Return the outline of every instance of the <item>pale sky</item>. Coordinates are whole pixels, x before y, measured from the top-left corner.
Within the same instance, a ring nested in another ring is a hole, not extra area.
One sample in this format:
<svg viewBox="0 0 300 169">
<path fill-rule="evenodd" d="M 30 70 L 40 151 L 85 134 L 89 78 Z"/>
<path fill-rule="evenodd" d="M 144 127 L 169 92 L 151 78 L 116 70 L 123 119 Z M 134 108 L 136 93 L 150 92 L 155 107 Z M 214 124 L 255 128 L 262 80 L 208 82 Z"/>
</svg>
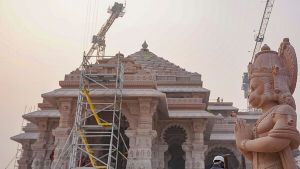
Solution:
<svg viewBox="0 0 300 169">
<path fill-rule="evenodd" d="M 250 60 L 254 44 L 254 30 L 258 30 L 265 4 L 263 0 L 127 0 L 126 13 L 123 18 L 118 18 L 107 34 L 107 55 L 113 55 L 119 52 L 129 55 L 139 50 L 143 41 L 147 40 L 150 51 L 192 72 L 201 73 L 205 88 L 211 90 L 211 99 L 215 99 L 219 96 L 224 98 L 224 101 L 232 101 L 235 106 L 242 109 L 246 107 L 246 101 L 241 90 L 242 74 L 247 69 L 247 65 Z M 58 81 L 63 79 L 65 74 L 73 70 L 81 63 L 83 51 L 87 49 L 91 35 L 96 33 L 109 15 L 105 12 L 109 5 L 113 5 L 114 0 L 0 0 L 0 68 L 1 76 L 0 81 L 2 92 L 0 111 L 2 116 L 0 123 L 1 136 L 0 145 L 0 168 L 4 168 L 16 151 L 17 144 L 8 138 L 21 132 L 21 116 L 24 111 L 25 106 L 35 106 L 42 101 L 40 94 L 59 88 Z M 289 37 L 297 52 L 300 57 L 300 0 L 276 0 L 266 34 L 265 41 L 272 49 L 277 50 L 281 41 L 285 37 Z M 298 108 L 300 106 L 299 83 L 294 94 Z"/>
</svg>

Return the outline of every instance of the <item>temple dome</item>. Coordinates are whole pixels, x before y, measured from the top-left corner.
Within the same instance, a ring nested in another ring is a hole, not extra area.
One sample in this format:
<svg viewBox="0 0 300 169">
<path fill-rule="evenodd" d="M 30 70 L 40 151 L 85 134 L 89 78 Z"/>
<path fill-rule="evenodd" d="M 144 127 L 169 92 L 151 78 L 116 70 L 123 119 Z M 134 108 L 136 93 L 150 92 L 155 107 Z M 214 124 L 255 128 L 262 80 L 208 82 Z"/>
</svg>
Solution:
<svg viewBox="0 0 300 169">
<path fill-rule="evenodd" d="M 143 42 L 141 50 L 130 55 L 127 57 L 135 61 L 135 63 L 140 64 L 144 70 L 148 71 L 153 74 L 158 75 L 167 75 L 184 76 L 188 76 L 192 75 L 201 76 L 200 74 L 196 73 L 189 72 L 179 66 L 174 64 L 163 58 L 158 56 L 152 52 L 148 49 L 148 45 L 146 41 Z"/>
</svg>

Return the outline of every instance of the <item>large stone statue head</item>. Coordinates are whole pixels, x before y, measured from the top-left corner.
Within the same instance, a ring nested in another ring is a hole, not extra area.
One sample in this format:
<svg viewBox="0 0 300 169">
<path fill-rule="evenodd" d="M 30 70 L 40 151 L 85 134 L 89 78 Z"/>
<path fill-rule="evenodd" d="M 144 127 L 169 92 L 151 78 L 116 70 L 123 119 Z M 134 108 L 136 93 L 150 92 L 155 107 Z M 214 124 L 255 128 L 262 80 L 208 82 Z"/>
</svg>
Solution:
<svg viewBox="0 0 300 169">
<path fill-rule="evenodd" d="M 295 89 L 297 80 L 297 60 L 295 51 L 293 47 L 290 43 L 289 39 L 285 38 L 281 44 L 279 50 L 279 52 L 271 51 L 267 45 L 262 46 L 261 52 L 257 53 L 252 63 L 249 63 L 248 68 L 249 75 L 250 81 L 250 86 L 251 90 L 249 96 L 249 103 L 255 108 L 261 108 L 265 104 L 269 102 L 275 102 L 278 104 L 287 104 L 295 108 L 295 103 L 294 99 L 292 95 Z"/>
</svg>

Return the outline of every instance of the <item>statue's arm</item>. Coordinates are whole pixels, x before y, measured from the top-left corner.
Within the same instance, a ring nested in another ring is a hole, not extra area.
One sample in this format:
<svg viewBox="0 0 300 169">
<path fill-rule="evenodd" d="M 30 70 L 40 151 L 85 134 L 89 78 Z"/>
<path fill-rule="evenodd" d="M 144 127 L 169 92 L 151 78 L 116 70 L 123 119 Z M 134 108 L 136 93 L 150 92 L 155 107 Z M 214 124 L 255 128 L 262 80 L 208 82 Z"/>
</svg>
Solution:
<svg viewBox="0 0 300 169">
<path fill-rule="evenodd" d="M 295 118 L 288 113 L 283 115 L 281 114 L 276 115 L 273 120 L 274 120 L 275 124 L 272 130 L 269 132 L 269 135 L 255 139 L 246 141 L 244 146 L 245 150 L 243 151 L 262 152 L 278 152 L 282 150 L 290 144 L 291 140 L 292 139 L 287 137 L 284 135 L 288 134 L 289 130 L 285 130 L 285 133 L 276 134 L 279 135 L 275 137 L 271 135 L 270 137 L 270 133 L 273 131 L 280 130 L 283 128 L 290 127 L 288 128 L 292 128 L 295 126 L 291 126 L 287 123 L 292 119 L 290 118 Z"/>
<path fill-rule="evenodd" d="M 278 152 L 282 150 L 290 144 L 290 140 L 288 139 L 276 138 L 268 136 L 264 137 L 263 137 L 252 140 L 250 140 L 246 142 L 244 148 L 245 146 L 244 151 L 259 152 Z"/>
</svg>

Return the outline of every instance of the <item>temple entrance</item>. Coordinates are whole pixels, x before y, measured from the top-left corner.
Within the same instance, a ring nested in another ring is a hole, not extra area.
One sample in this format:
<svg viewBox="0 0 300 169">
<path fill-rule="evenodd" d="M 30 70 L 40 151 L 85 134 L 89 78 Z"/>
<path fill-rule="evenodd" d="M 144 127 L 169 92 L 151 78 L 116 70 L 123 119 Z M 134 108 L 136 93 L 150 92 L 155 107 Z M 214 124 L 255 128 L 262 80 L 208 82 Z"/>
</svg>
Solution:
<svg viewBox="0 0 300 169">
<path fill-rule="evenodd" d="M 213 161 L 214 157 L 218 155 L 222 155 L 229 154 L 228 159 L 228 168 L 231 169 L 238 169 L 239 167 L 239 162 L 236 157 L 232 151 L 226 148 L 220 147 L 215 147 L 217 148 L 213 148 L 210 152 L 209 151 L 205 158 L 205 169 L 210 169 L 211 166 Z"/>
<path fill-rule="evenodd" d="M 182 157 L 185 157 L 185 154 L 183 150 L 182 149 L 181 145 L 172 144 L 174 145 L 170 145 L 168 150 L 170 154 L 171 159 L 168 162 L 168 169 L 184 169 L 185 167 L 185 159 Z"/>
<path fill-rule="evenodd" d="M 186 133 L 184 129 L 178 126 L 172 126 L 166 130 L 164 137 L 165 141 L 168 145 L 168 149 L 165 153 L 165 169 L 185 169 L 185 153 L 182 148 L 182 144 L 185 142 L 186 138 Z"/>
</svg>

